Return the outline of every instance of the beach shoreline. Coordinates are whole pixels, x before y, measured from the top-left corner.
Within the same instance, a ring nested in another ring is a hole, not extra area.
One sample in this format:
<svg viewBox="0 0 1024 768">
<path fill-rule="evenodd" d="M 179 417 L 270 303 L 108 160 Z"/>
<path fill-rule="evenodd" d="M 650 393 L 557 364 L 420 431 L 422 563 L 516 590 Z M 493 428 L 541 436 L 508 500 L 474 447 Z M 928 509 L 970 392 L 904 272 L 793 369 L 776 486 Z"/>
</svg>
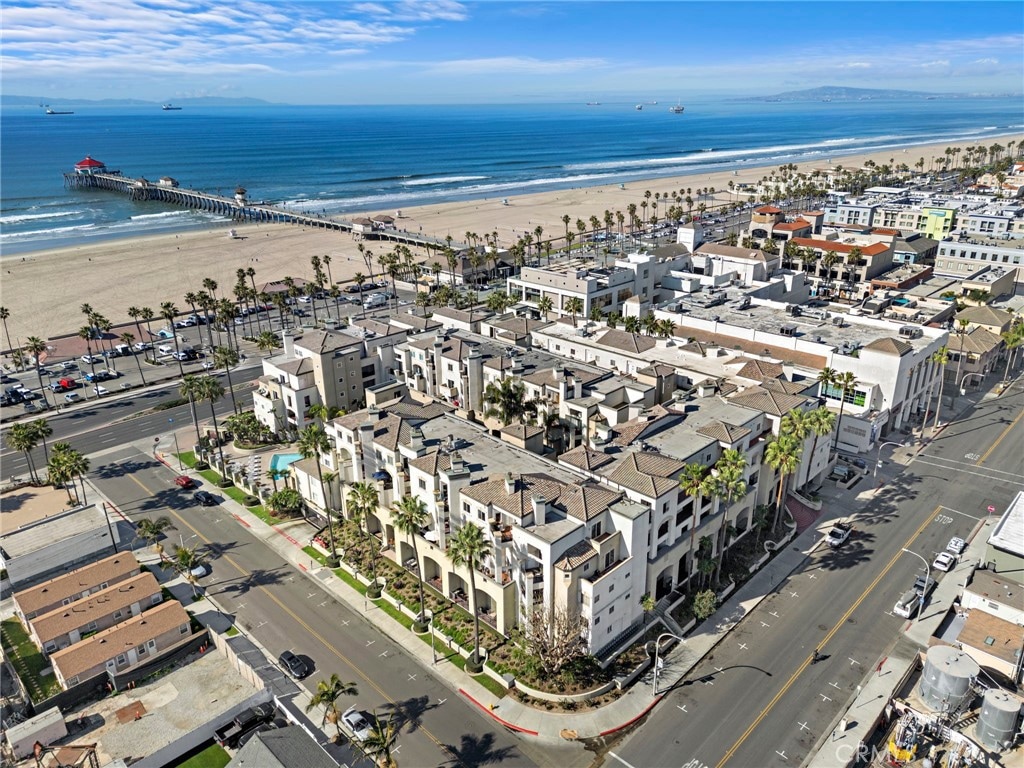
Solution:
<svg viewBox="0 0 1024 768">
<path fill-rule="evenodd" d="M 331 256 L 330 277 L 337 283 L 349 282 L 357 272 L 368 273 L 358 246 L 362 245 L 378 256 L 391 250 L 388 242 L 363 241 L 351 234 L 286 224 L 223 222 L 203 228 L 17 253 L 1 259 L 3 304 L 9 312 L 8 326 L 13 346 L 31 335 L 46 338 L 75 333 L 85 323 L 79 307 L 85 302 L 116 324 L 126 321 L 129 306 L 148 306 L 158 313 L 161 302 L 173 301 L 180 310 L 188 310 L 184 294 L 202 290 L 204 278 L 213 278 L 219 284 L 218 295 L 231 297 L 237 269 L 255 268 L 257 285 L 286 277 L 312 278 L 311 257 Z M 543 239 L 564 236 L 563 215 L 570 216 L 570 231 L 575 232 L 575 221 L 582 218 L 589 230 L 591 215 L 603 223 L 605 211 L 627 213 L 627 205 L 648 202 L 646 217 L 650 218 L 655 194 L 661 193 L 657 214 L 663 219 L 674 192 L 694 198 L 694 214 L 700 202 L 710 209 L 742 198 L 729 192 L 728 184 L 754 183 L 778 168 L 774 164 L 732 170 L 614 184 L 605 184 L 507 196 L 456 201 L 402 209 L 397 228 L 464 243 L 467 232 L 482 236 L 496 233 L 499 244 L 506 246 L 541 226 Z M 974 141 L 942 142 L 910 148 L 844 155 L 797 164 L 797 170 L 862 167 L 869 159 L 878 164 L 908 165 L 912 171 L 922 157 L 927 171 L 933 159 L 943 159 L 946 147 L 974 146 Z M 715 196 L 698 199 L 697 189 L 715 188 Z M 425 256 L 423 249 L 415 249 L 418 260 Z M 228 237 L 232 228 L 238 238 Z"/>
</svg>

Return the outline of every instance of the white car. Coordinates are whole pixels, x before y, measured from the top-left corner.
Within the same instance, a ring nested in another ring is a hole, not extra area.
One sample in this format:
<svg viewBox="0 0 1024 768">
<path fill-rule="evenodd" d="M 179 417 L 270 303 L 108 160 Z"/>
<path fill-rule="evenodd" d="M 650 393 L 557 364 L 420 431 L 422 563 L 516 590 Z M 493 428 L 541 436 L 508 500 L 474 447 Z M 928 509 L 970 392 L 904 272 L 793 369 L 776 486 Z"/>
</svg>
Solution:
<svg viewBox="0 0 1024 768">
<path fill-rule="evenodd" d="M 945 550 L 955 555 L 961 555 L 966 548 L 966 544 L 965 540 L 959 537 L 954 537 L 949 542 Z"/>
<path fill-rule="evenodd" d="M 356 740 L 362 742 L 369 738 L 371 731 L 371 727 L 369 723 L 361 713 L 353 705 L 343 713 L 341 718 L 343 723 L 350 731 Z"/>
<path fill-rule="evenodd" d="M 109 394 L 109 390 L 101 385 L 99 385 L 92 388 L 94 393 L 101 396 Z"/>
<path fill-rule="evenodd" d="M 93 364 L 105 362 L 102 356 L 86 354 L 81 357 L 81 361 L 87 364 Z"/>
<path fill-rule="evenodd" d="M 204 361 L 202 364 L 202 369 L 207 371 L 211 370 L 215 368 L 215 363 L 212 361 Z"/>
<path fill-rule="evenodd" d="M 71 403 L 78 402 L 80 399 L 79 393 L 72 392 L 64 395 L 64 402 Z"/>
<path fill-rule="evenodd" d="M 936 557 L 932 564 L 932 568 L 939 571 L 947 572 L 956 564 L 956 556 L 948 552 L 941 552 Z"/>
<path fill-rule="evenodd" d="M 206 564 L 199 564 L 194 567 L 190 570 L 190 574 L 192 577 L 197 579 L 206 576 L 208 572 Z"/>
</svg>

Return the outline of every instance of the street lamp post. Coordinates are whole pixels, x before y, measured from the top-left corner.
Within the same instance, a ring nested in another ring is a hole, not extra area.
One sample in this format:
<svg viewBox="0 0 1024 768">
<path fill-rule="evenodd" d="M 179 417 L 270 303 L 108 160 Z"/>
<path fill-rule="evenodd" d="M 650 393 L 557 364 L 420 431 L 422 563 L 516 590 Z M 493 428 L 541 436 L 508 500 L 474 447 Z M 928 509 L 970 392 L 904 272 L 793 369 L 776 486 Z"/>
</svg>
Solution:
<svg viewBox="0 0 1024 768">
<path fill-rule="evenodd" d="M 876 481 L 877 475 L 877 471 L 881 463 L 880 460 L 880 452 L 883 447 L 889 445 L 902 447 L 904 444 L 900 442 L 887 441 L 880 444 L 879 445 L 876 451 L 876 460 L 872 475 L 873 483 Z"/>
<path fill-rule="evenodd" d="M 168 422 L 171 426 L 172 434 L 175 446 L 175 453 L 178 459 L 179 467 L 179 471 L 184 471 L 183 462 L 182 462 L 180 450 L 178 444 L 176 432 L 173 427 L 174 422 L 173 418 L 168 418 Z"/>
<path fill-rule="evenodd" d="M 901 548 L 901 552 L 911 554 L 919 558 L 924 563 L 926 570 L 926 580 L 919 597 L 919 606 L 917 620 L 920 621 L 924 606 L 925 598 L 930 582 L 930 565 L 927 560 L 921 555 L 906 548 Z"/>
<path fill-rule="evenodd" d="M 958 384 L 957 389 L 961 396 L 965 395 L 964 382 L 969 378 L 973 376 L 980 376 L 984 378 L 983 374 L 976 372 L 970 372 L 965 374 L 961 378 Z M 957 396 L 957 392 L 954 392 L 953 397 L 954 403 Z"/>
<path fill-rule="evenodd" d="M 656 639 L 656 650 L 654 662 L 654 670 L 652 686 L 652 695 L 657 696 L 658 690 L 659 667 L 660 657 L 660 645 L 663 639 L 670 637 L 685 643 L 685 639 L 673 633 L 663 633 Z"/>
</svg>

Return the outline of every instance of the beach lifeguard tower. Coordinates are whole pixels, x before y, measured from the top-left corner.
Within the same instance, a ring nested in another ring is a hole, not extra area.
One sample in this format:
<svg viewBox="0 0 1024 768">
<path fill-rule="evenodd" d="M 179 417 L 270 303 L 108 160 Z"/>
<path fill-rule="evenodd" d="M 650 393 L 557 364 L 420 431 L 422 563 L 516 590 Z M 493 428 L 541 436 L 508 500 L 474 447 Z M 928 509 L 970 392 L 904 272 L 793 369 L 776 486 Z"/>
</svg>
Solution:
<svg viewBox="0 0 1024 768">
<path fill-rule="evenodd" d="M 94 159 L 87 155 L 84 159 L 75 164 L 74 169 L 75 173 L 81 175 L 89 175 L 106 172 L 106 167 L 104 163 Z"/>
<path fill-rule="evenodd" d="M 247 190 L 239 185 L 235 190 L 234 194 L 234 198 L 236 202 L 240 205 L 247 205 Z"/>
</svg>

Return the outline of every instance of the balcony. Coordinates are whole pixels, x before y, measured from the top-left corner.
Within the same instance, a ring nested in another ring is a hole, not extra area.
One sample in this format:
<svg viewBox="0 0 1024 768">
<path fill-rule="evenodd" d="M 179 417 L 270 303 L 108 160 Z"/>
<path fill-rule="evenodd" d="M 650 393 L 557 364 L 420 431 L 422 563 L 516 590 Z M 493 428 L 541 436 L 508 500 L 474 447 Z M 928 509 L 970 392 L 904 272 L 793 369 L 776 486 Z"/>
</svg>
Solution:
<svg viewBox="0 0 1024 768">
<path fill-rule="evenodd" d="M 620 570 L 622 566 L 631 561 L 631 556 L 618 561 L 607 568 L 603 569 L 599 569 L 596 573 L 590 576 L 584 576 L 582 580 L 590 583 L 596 587 L 601 580 L 613 574 Z"/>
</svg>

